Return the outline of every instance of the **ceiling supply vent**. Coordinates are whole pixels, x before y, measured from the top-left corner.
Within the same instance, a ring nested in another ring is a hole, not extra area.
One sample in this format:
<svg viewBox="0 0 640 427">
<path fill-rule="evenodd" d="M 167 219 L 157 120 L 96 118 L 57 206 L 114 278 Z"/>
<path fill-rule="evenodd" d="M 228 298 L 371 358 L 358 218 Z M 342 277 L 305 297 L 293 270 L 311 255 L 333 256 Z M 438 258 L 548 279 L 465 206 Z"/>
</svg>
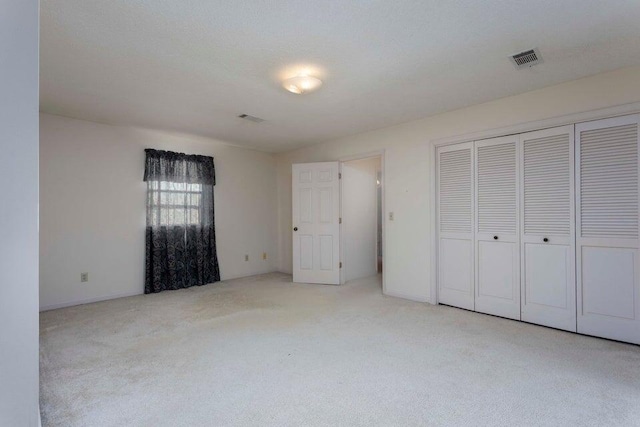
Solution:
<svg viewBox="0 0 640 427">
<path fill-rule="evenodd" d="M 266 120 L 257 117 L 246 114 L 242 114 L 237 117 L 256 123 L 260 123 L 265 121 Z"/>
<path fill-rule="evenodd" d="M 543 62 L 542 57 L 538 49 L 536 48 L 525 51 L 512 55 L 509 57 L 514 66 L 518 69 L 528 68 Z"/>
</svg>

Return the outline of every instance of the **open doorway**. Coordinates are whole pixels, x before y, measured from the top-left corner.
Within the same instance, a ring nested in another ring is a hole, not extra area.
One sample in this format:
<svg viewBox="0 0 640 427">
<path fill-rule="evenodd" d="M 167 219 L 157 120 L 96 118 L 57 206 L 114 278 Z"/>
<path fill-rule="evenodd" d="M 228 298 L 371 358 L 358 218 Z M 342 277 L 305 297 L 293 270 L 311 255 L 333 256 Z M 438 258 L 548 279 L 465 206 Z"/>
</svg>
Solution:
<svg viewBox="0 0 640 427">
<path fill-rule="evenodd" d="M 383 218 L 382 159 L 380 155 L 372 157 L 343 161 L 341 165 L 342 177 L 342 194 L 341 212 L 342 222 L 341 226 L 343 267 L 342 272 L 342 283 L 354 280 L 380 275 L 383 268 Z"/>
</svg>

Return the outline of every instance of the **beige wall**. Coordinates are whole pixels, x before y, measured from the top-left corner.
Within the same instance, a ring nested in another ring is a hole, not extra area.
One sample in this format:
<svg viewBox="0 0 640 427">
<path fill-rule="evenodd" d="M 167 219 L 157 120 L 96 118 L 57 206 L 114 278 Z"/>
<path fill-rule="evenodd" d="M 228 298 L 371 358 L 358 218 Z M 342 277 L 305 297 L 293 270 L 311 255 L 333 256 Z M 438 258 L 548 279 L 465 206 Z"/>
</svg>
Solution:
<svg viewBox="0 0 640 427">
<path fill-rule="evenodd" d="M 291 272 L 291 163 L 329 161 L 376 150 L 385 150 L 385 190 L 386 204 L 385 223 L 386 233 L 384 266 L 386 277 L 386 289 L 389 294 L 425 301 L 430 301 L 431 243 L 430 225 L 433 213 L 431 202 L 431 140 L 510 126 L 640 101 L 640 67 L 632 67 L 602 74 L 446 113 L 397 126 L 347 137 L 278 155 L 278 233 L 279 271 Z M 395 221 L 388 221 L 389 211 L 395 212 Z"/>
<path fill-rule="evenodd" d="M 143 181 L 145 147 L 214 156 L 216 170 L 215 203 L 217 246 L 222 278 L 227 279 L 273 271 L 276 267 L 276 211 L 276 161 L 273 155 L 245 149 L 207 138 L 125 127 L 112 126 L 51 115 L 41 114 L 40 161 L 41 206 L 40 235 L 40 307 L 47 308 L 142 293 L 144 281 L 144 241 L 146 185 Z M 80 283 L 80 272 L 89 272 L 89 283 Z M 266 261 L 261 258 L 264 251 L 269 255 Z M 244 254 L 249 254 L 249 262 L 245 262 Z"/>
<path fill-rule="evenodd" d="M 378 150 L 385 151 L 385 269 L 387 293 L 424 301 L 430 300 L 431 248 L 431 140 L 499 128 L 640 101 L 640 67 L 633 67 L 586 78 L 396 126 L 343 138 L 275 156 L 239 148 L 211 139 L 163 132 L 105 125 L 43 114 L 41 118 L 41 287 L 41 307 L 51 307 L 133 294 L 142 292 L 144 252 L 144 202 L 145 186 L 142 180 L 144 148 L 158 148 L 215 156 L 219 181 L 216 187 L 216 224 L 221 271 L 224 279 L 277 270 L 291 273 L 291 163 L 329 161 Z M 81 285 L 79 277 L 82 271 L 89 271 L 90 282 Z M 395 221 L 388 221 L 388 212 L 395 212 Z M 261 259 L 262 252 L 268 252 L 267 262 Z M 244 254 L 250 254 L 250 262 L 244 262 Z"/>
</svg>

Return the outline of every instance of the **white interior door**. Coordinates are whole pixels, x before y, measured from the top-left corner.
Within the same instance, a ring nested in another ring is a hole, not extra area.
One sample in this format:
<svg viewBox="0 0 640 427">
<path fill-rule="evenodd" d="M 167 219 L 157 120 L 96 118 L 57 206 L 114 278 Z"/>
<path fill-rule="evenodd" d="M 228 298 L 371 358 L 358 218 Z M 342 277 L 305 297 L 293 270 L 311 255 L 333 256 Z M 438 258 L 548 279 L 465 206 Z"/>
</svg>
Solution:
<svg viewBox="0 0 640 427">
<path fill-rule="evenodd" d="M 339 162 L 293 164 L 292 169 L 292 209 L 293 231 L 293 281 L 301 283 L 340 284 L 339 226 L 340 198 L 339 169 Z"/>
<path fill-rule="evenodd" d="M 439 147 L 437 152 L 438 236 L 438 302 L 474 311 L 474 276 L 473 189 L 473 143 L 464 143 L 451 146 Z"/>
<path fill-rule="evenodd" d="M 521 147 L 520 162 L 521 174 L 521 224 L 522 228 L 521 243 L 521 314 L 524 321 L 576 332 L 575 266 L 574 201 L 574 125 L 527 133 L 520 135 Z"/>
<path fill-rule="evenodd" d="M 518 193 L 518 135 L 475 141 L 476 172 L 475 177 L 476 223 L 476 266 L 475 311 L 520 320 L 520 281 Z"/>
<path fill-rule="evenodd" d="M 628 116 L 583 123 L 576 125 L 576 160 L 577 206 L 579 210 L 577 217 L 577 297 L 578 305 L 577 332 L 640 344 L 640 298 L 638 246 L 638 202 L 639 198 L 638 171 L 638 129 L 639 115 Z"/>
</svg>

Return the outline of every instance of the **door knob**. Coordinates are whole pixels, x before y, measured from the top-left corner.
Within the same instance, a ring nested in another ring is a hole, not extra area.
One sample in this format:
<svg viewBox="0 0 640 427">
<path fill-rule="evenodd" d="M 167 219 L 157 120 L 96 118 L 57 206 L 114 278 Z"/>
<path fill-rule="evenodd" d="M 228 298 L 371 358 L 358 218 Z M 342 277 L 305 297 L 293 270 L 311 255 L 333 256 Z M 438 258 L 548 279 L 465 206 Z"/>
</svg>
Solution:
<svg viewBox="0 0 640 427">
<path fill-rule="evenodd" d="M 496 235 L 494 236 L 493 237 L 494 240 L 498 240 L 498 236 Z"/>
<path fill-rule="evenodd" d="M 549 241 L 550 240 L 546 237 L 544 237 L 543 239 L 543 243 L 544 241 L 545 243 Z"/>
<path fill-rule="evenodd" d="M 298 231 L 298 227 L 294 227 L 293 229 L 294 231 Z"/>
</svg>

